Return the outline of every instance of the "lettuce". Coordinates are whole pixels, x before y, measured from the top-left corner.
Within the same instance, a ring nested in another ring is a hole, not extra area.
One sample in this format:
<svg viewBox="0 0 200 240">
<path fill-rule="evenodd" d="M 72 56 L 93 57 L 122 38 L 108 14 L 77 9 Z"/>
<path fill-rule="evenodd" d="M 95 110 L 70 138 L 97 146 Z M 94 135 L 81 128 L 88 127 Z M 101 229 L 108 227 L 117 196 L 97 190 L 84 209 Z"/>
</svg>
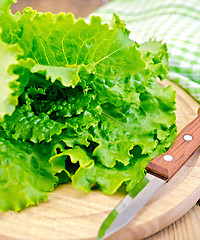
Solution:
<svg viewBox="0 0 200 240">
<path fill-rule="evenodd" d="M 60 183 L 71 182 L 77 189 L 84 190 L 89 193 L 96 185 L 104 194 L 114 194 L 123 183 L 126 187 L 129 192 L 145 174 L 145 167 L 151 159 L 167 150 L 176 138 L 175 93 L 171 86 L 164 89 L 157 84 L 156 79 L 165 79 L 168 69 L 168 57 L 166 44 L 153 40 L 140 44 L 130 39 L 124 21 L 114 14 L 112 23 L 103 25 L 101 17 L 93 16 L 88 24 L 82 17 L 76 20 L 72 13 L 64 14 L 40 13 L 28 7 L 24 10 L 23 14 L 17 13 L 13 15 L 10 10 L 10 6 L 15 0 L 3 0 L 0 4 L 0 20 L 1 34 L 0 47 L 1 61 L 0 94 L 0 211 L 6 211 L 11 210 L 18 211 L 27 206 L 36 204 L 47 199 L 48 194 Z"/>
<path fill-rule="evenodd" d="M 0 117 L 3 117 L 7 112 L 7 114 L 11 114 L 14 110 L 15 109 L 15 105 L 17 105 L 17 98 L 13 93 L 12 87 L 11 85 L 15 86 L 15 80 L 17 80 L 17 76 L 12 72 L 12 67 L 17 63 L 16 56 L 16 55 L 20 53 L 20 48 L 16 45 L 14 45 L 10 46 L 2 42 L 0 42 L 0 56 L 3 61 L 2 60 L 0 71 L 0 77 L 1 75 L 0 82 L 1 86 L 0 91 Z"/>
<path fill-rule="evenodd" d="M 48 192 L 51 192 L 57 182 L 57 178 L 54 171 L 52 171 L 51 165 L 49 161 L 51 146 L 43 142 L 40 146 L 40 144 L 23 143 L 23 145 L 20 140 L 17 141 L 13 139 L 8 138 L 1 128 L 0 130 L 0 160 L 1 158 L 0 173 L 1 178 L 0 181 L 0 209 L 3 211 L 13 210 L 17 211 L 29 205 L 38 204 L 40 200 L 46 200 L 48 196 Z"/>
</svg>

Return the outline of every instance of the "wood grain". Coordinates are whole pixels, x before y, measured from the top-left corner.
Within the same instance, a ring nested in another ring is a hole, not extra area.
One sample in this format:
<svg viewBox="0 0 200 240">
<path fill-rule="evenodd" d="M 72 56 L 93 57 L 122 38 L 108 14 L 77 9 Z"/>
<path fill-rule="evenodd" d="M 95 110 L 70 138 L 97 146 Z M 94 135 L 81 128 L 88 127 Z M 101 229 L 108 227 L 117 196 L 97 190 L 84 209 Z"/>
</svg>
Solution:
<svg viewBox="0 0 200 240">
<path fill-rule="evenodd" d="M 170 225 L 170 226 L 159 232 L 145 239 L 146 240 L 199 240 L 200 232 L 200 207 L 196 205 L 193 208 L 181 218 L 175 222 Z"/>
<path fill-rule="evenodd" d="M 37 206 L 28 208 L 18 213 L 11 212 L 5 213 L 0 213 L 0 239 L 15 240 L 30 240 L 34 239 L 41 240 L 59 239 L 72 240 L 90 240 L 95 239 L 99 228 L 101 224 L 108 214 L 126 194 L 122 191 L 112 196 L 104 195 L 97 190 L 88 195 L 75 189 L 70 183 L 58 186 L 55 191 L 51 193 L 48 201 Z M 200 160 L 198 151 L 188 162 L 160 192 L 139 212 L 131 223 L 116 234 L 112 239 L 139 239 L 147 237 L 157 232 L 171 224 L 177 220 L 191 209 L 200 197 Z M 175 85 L 174 86 L 177 90 L 177 122 L 179 130 L 196 117 L 197 110 L 199 105 L 183 91 Z M 168 85 L 169 81 L 165 81 L 161 84 Z"/>
</svg>

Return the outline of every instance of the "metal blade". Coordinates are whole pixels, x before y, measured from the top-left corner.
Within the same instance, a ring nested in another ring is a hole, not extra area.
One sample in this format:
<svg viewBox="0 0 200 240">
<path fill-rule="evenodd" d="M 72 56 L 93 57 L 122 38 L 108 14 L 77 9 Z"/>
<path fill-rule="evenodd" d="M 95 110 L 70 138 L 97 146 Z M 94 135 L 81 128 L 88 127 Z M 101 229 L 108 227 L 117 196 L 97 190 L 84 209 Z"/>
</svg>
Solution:
<svg viewBox="0 0 200 240">
<path fill-rule="evenodd" d="M 98 240 L 102 240 L 108 237 L 126 225 L 127 225 L 136 214 L 148 201 L 162 185 L 166 183 L 166 180 L 160 178 L 149 173 L 146 174 L 146 175 L 136 186 L 115 208 L 104 221 L 99 231 L 98 236 Z"/>
</svg>

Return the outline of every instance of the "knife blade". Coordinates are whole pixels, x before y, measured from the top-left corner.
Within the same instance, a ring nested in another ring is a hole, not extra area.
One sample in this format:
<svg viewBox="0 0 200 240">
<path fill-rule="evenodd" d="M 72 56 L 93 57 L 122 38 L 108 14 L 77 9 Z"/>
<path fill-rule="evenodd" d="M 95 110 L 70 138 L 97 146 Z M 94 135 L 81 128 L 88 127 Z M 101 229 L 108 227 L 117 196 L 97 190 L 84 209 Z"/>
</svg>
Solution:
<svg viewBox="0 0 200 240">
<path fill-rule="evenodd" d="M 99 230 L 97 239 L 101 240 L 105 239 L 128 224 L 133 218 L 151 198 L 155 193 L 175 175 L 177 171 L 181 168 L 200 146 L 200 114 L 191 122 L 185 127 L 182 130 L 177 137 L 170 149 L 161 155 L 153 159 L 146 167 L 147 173 L 144 177 L 114 209 L 110 213 L 101 226 Z"/>
</svg>

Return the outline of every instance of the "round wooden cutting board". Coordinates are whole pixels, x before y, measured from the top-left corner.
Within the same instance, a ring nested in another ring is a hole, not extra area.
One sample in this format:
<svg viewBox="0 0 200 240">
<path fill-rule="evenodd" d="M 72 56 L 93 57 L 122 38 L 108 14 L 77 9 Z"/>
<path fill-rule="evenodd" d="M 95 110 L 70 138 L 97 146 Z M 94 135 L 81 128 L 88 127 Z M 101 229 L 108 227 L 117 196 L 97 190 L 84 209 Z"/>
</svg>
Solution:
<svg viewBox="0 0 200 240">
<path fill-rule="evenodd" d="M 121 191 L 112 196 L 107 196 L 96 190 L 92 191 L 89 195 L 84 192 L 77 191 L 71 184 L 65 184 L 57 187 L 54 192 L 50 194 L 47 202 L 39 204 L 39 206 L 30 207 L 18 213 L 12 212 L 0 213 L 0 239 L 5 240 L 60 240 L 95 240 L 101 224 L 110 212 L 119 202 L 125 196 L 125 192 Z M 192 208 L 200 197 L 200 154 L 199 150 L 177 174 L 173 177 L 171 181 L 164 186 L 148 203 L 136 216 L 128 225 L 108 239 L 133 239 L 142 239 L 155 233 L 174 222 Z M 166 80 L 160 84 L 165 87 L 170 83 L 177 92 L 177 125 L 179 131 L 188 123 L 196 117 L 199 106 L 195 101 L 180 88 Z"/>
</svg>

